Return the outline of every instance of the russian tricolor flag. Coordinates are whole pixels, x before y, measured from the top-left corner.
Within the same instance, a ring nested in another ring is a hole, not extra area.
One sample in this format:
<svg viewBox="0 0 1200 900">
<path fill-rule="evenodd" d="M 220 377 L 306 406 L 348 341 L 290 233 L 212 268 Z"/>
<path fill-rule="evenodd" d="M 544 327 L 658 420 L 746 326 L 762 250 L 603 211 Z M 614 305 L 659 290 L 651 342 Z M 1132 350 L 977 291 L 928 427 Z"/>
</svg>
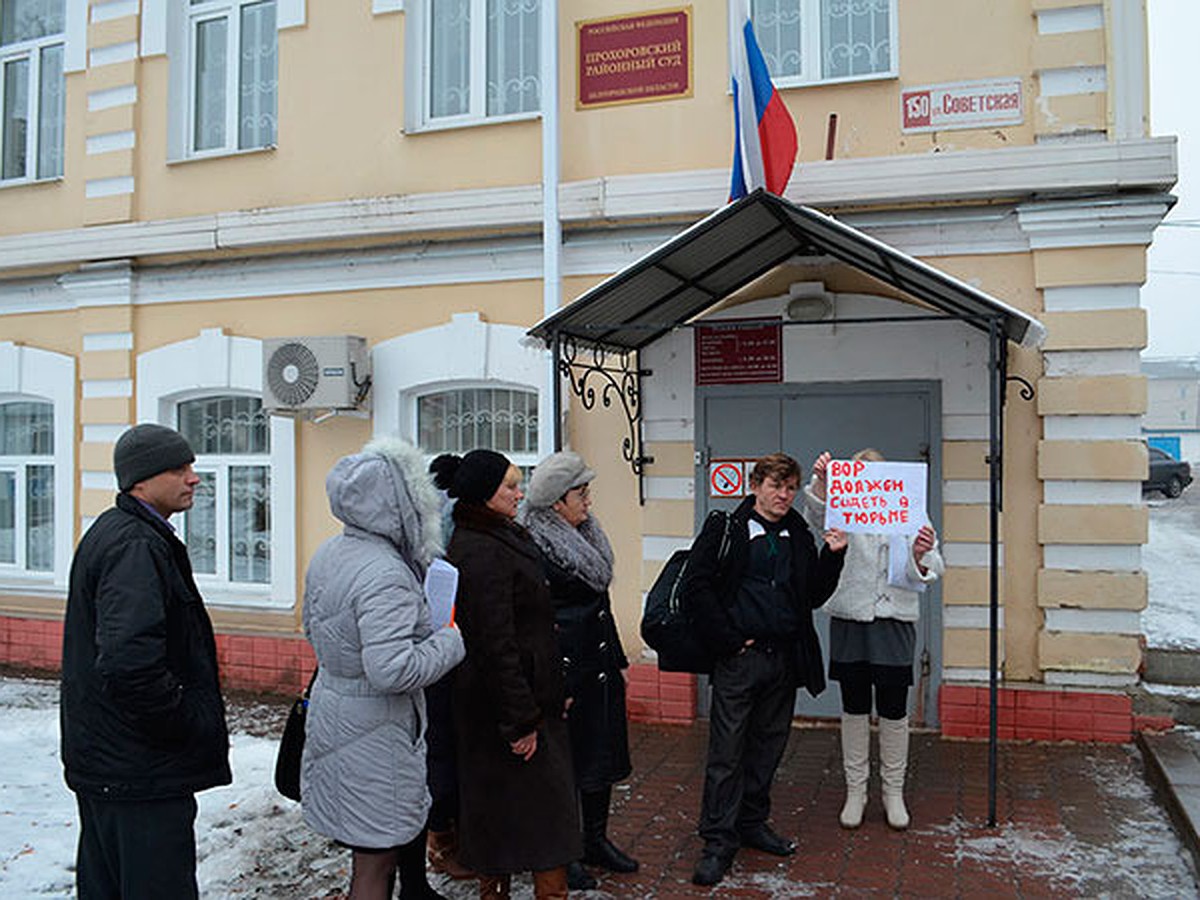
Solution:
<svg viewBox="0 0 1200 900">
<path fill-rule="evenodd" d="M 736 200 L 759 187 L 764 187 L 773 194 L 782 195 L 791 174 L 797 153 L 798 139 L 794 121 L 771 81 L 768 70 L 754 35 L 750 14 L 750 0 L 732 0 L 729 5 L 734 126 L 734 149 L 730 200 Z"/>
</svg>

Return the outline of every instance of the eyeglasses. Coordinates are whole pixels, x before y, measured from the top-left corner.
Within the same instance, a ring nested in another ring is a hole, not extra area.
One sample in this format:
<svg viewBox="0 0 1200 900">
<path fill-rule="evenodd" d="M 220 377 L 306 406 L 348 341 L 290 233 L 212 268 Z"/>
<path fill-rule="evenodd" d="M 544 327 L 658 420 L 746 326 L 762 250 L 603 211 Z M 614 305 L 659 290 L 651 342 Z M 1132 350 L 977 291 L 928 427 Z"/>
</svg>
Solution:
<svg viewBox="0 0 1200 900">
<path fill-rule="evenodd" d="M 590 488 L 589 484 L 583 484 L 570 489 L 563 495 L 563 499 L 572 492 L 576 492 L 580 498 L 587 499 L 590 495 Z"/>
</svg>

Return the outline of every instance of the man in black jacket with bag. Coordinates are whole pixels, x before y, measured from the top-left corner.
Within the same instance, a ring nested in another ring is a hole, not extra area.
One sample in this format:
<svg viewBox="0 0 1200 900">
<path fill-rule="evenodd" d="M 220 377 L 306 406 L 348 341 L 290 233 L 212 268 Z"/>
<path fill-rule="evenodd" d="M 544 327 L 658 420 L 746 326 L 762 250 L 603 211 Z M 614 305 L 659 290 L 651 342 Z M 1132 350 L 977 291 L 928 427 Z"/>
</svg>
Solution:
<svg viewBox="0 0 1200 900">
<path fill-rule="evenodd" d="M 114 467 L 120 491 L 115 504 L 95 521 L 78 545 L 72 567 L 64 629 L 61 695 L 62 754 L 67 784 L 77 795 L 81 825 L 76 874 L 79 898 L 196 898 L 195 791 L 231 782 L 228 737 L 211 623 L 193 579 L 187 551 L 167 519 L 191 507 L 198 478 L 192 469 L 194 454 L 184 437 L 169 427 L 141 423 L 122 433 L 114 448 Z"/>
<path fill-rule="evenodd" d="M 711 678 L 710 735 L 699 831 L 706 844 L 693 874 L 693 883 L 712 886 L 724 877 L 740 845 L 782 856 L 794 854 L 795 844 L 777 834 L 768 823 L 771 783 L 787 743 L 797 686 L 805 686 L 814 697 L 824 689 L 826 678 L 811 611 L 825 603 L 838 585 L 847 541 L 840 529 L 825 532 L 820 550 L 802 517 L 792 507 L 802 476 L 797 461 L 781 453 L 758 459 L 749 478 L 751 493 L 730 516 L 726 554 L 719 553 L 727 530 L 721 516 L 710 516 L 693 546 L 683 587 L 692 621 L 716 658 Z"/>
</svg>

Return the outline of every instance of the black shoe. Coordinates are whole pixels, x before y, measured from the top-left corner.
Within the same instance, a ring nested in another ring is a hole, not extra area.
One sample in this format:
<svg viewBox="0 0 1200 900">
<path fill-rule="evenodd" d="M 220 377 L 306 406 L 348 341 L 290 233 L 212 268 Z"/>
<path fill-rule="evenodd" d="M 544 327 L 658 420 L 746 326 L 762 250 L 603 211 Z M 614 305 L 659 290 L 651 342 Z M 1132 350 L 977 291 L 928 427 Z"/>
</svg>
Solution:
<svg viewBox="0 0 1200 900">
<path fill-rule="evenodd" d="M 637 861 L 621 850 L 606 837 L 602 837 L 599 841 L 586 842 L 583 857 L 584 862 L 601 867 L 609 871 L 617 873 L 632 873 L 638 871 L 639 865 Z"/>
<path fill-rule="evenodd" d="M 777 856 L 789 856 L 794 854 L 796 850 L 796 844 L 792 841 L 785 839 L 764 823 L 741 833 L 741 842 L 742 846 L 756 849 Z"/>
<path fill-rule="evenodd" d="M 567 881 L 569 890 L 594 890 L 598 885 L 596 878 L 589 873 L 579 861 L 574 861 L 567 864 Z"/>
<path fill-rule="evenodd" d="M 701 886 L 708 886 L 715 885 L 723 879 L 731 864 L 732 858 L 718 855 L 706 851 L 702 855 L 695 868 L 692 878 L 692 883 Z"/>
</svg>

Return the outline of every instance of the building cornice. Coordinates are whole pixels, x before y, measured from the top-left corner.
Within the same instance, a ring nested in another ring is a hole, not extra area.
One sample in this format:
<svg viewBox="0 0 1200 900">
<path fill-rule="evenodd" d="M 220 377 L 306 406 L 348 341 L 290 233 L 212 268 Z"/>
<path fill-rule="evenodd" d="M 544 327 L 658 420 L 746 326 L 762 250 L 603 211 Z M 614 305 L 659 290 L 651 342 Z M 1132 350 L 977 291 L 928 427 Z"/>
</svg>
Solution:
<svg viewBox="0 0 1200 900">
<path fill-rule="evenodd" d="M 127 223 L 0 237 L 0 273 L 124 258 L 146 263 L 171 254 L 203 254 L 221 250 L 293 249 L 356 240 L 414 241 L 449 234 L 535 233 L 541 226 L 541 186 L 524 186 L 359 199 L 241 211 L 157 221 Z M 1170 190 L 1176 179 L 1176 140 L 1172 137 L 1109 143 L 1047 144 L 992 150 L 814 162 L 800 165 L 785 196 L 791 200 L 820 208 L 848 211 L 870 207 L 1027 200 Z M 722 169 L 616 176 L 565 183 L 560 187 L 561 216 L 568 230 L 654 222 L 689 222 L 726 202 L 727 172 Z"/>
</svg>

